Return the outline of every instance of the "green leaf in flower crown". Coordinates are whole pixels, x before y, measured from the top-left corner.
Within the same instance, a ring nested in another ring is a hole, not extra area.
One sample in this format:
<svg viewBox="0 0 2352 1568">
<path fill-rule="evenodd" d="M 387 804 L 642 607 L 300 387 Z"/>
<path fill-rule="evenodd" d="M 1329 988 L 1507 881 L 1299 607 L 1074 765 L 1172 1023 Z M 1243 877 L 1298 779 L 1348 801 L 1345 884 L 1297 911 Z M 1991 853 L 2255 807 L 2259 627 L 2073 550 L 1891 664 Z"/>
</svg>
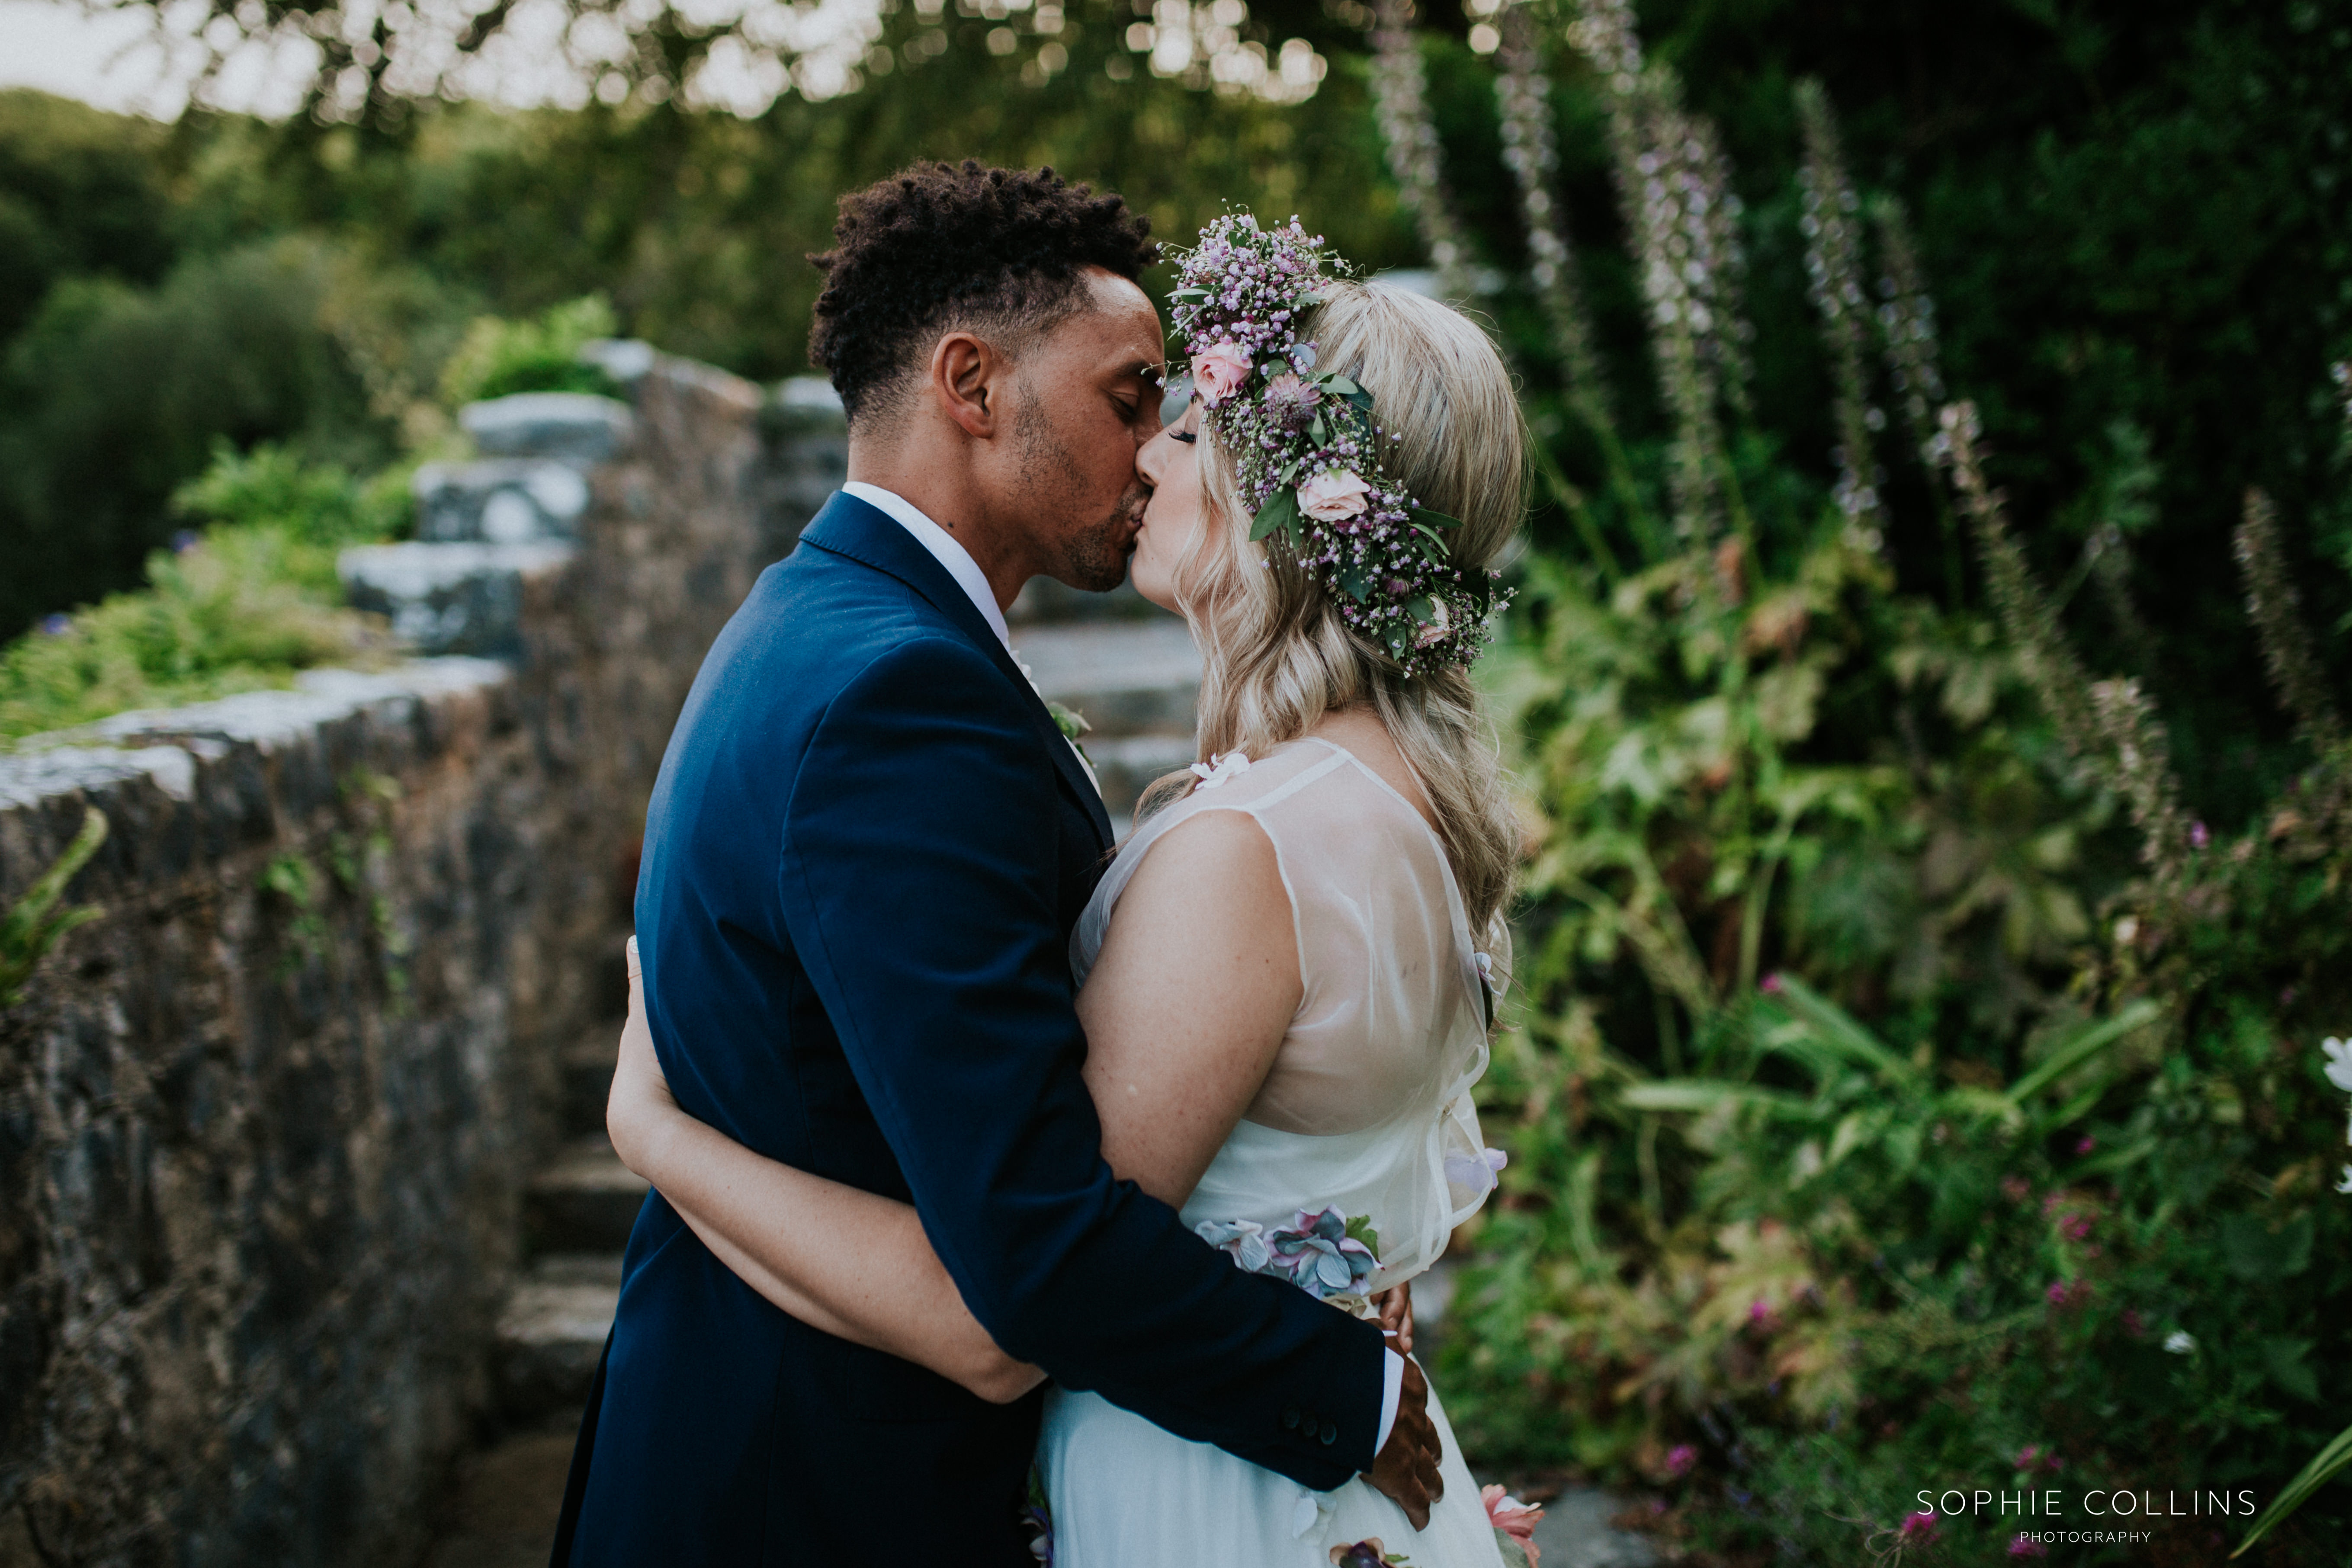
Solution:
<svg viewBox="0 0 2352 1568">
<path fill-rule="evenodd" d="M 1343 395 L 1345 400 L 1350 403 L 1362 411 L 1369 413 L 1373 405 L 1373 396 L 1369 391 L 1360 388 L 1352 392 Z"/>
<path fill-rule="evenodd" d="M 1426 595 L 1415 597 L 1408 601 L 1404 606 L 1407 614 L 1419 625 L 1427 626 L 1433 620 L 1435 613 L 1433 600 Z"/>
<path fill-rule="evenodd" d="M 1361 568 L 1352 564 L 1345 564 L 1339 568 L 1338 576 L 1340 587 L 1358 603 L 1365 602 L 1370 595 L 1370 580 Z"/>
<path fill-rule="evenodd" d="M 1255 543 L 1278 531 L 1291 528 L 1297 521 L 1298 515 L 1296 490 L 1286 485 L 1276 491 L 1258 510 L 1254 521 L 1249 539 Z"/>
<path fill-rule="evenodd" d="M 1329 432 L 1324 416 L 1318 412 L 1313 418 L 1309 426 L 1307 434 L 1311 442 L 1318 447 L 1325 446 L 1329 443 Z"/>
<path fill-rule="evenodd" d="M 1338 373 L 1328 373 L 1318 378 L 1318 385 L 1339 396 L 1348 396 L 1363 391 L 1360 385 L 1350 378 Z"/>
<path fill-rule="evenodd" d="M 1206 299 L 1210 291 L 1204 287 L 1191 287 L 1175 289 L 1170 295 L 1171 300 L 1182 300 Z"/>
<path fill-rule="evenodd" d="M 1411 512 L 1412 521 L 1417 526 L 1439 530 L 1448 530 L 1461 527 L 1459 520 L 1433 509 L 1414 505 Z"/>
</svg>

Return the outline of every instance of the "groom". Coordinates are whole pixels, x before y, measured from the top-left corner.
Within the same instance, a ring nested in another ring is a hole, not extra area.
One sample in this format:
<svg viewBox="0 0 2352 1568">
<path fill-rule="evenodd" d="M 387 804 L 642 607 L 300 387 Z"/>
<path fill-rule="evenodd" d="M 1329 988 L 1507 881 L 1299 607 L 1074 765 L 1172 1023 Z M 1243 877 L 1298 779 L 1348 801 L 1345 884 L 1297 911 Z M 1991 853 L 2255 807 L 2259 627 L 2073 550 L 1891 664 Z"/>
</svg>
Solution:
<svg viewBox="0 0 2352 1568">
<path fill-rule="evenodd" d="M 1420 1372 L 1386 1347 L 1379 1331 L 1270 1278 L 1244 1273 L 1101 1162 L 1066 955 L 1068 935 L 1113 846 L 1099 795 L 1009 651 L 1003 608 L 1034 574 L 1097 592 L 1119 584 L 1146 496 L 1135 456 L 1159 428 L 1161 323 L 1135 279 L 1157 252 L 1119 197 L 970 163 L 918 166 L 844 200 L 812 343 L 848 410 L 850 481 L 758 584 L 706 659 L 671 742 L 650 808 L 636 914 L 654 1039 L 679 1106 L 761 1154 L 912 1204 L 968 1306 L 1005 1352 L 1186 1436 L 1326 1490 L 1363 1471 L 1417 1516 L 1440 1488 Z M 583 1422 L 556 1544 L 555 1564 L 839 1564 L 880 1560 L 1031 1566 L 1016 1518 L 1043 1395 L 997 1406 L 914 1364 L 830 1337 L 774 1310 L 715 1259 L 656 1192 L 630 1239 L 618 1315 Z"/>
</svg>

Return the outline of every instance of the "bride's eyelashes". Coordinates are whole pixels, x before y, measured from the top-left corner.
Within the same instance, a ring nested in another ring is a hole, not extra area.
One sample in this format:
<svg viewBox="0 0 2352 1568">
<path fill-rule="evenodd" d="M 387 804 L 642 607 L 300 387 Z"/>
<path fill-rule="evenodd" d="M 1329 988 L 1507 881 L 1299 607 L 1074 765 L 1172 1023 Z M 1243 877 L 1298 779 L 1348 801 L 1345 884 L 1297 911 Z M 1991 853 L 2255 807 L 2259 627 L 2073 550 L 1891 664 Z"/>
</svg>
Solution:
<svg viewBox="0 0 2352 1568">
<path fill-rule="evenodd" d="M 1195 444 L 1197 440 L 1197 434 L 1180 430 L 1171 430 L 1168 432 L 1175 440 L 1189 445 Z"/>
</svg>

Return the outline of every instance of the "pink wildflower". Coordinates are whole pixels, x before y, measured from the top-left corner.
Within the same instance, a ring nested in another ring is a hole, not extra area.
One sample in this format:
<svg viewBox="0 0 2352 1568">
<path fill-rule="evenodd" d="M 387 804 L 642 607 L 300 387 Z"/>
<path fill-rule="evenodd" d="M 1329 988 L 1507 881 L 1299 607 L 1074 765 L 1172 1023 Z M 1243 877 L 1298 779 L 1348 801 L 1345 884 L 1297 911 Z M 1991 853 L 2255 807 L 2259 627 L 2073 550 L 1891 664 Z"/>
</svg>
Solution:
<svg viewBox="0 0 2352 1568">
<path fill-rule="evenodd" d="M 2012 1558 L 2042 1558 L 2048 1555 L 2047 1547 L 2032 1536 L 2021 1532 L 2010 1543 L 2006 1554 Z"/>
<path fill-rule="evenodd" d="M 2031 1184 L 2021 1176 L 2012 1173 L 2004 1176 L 2000 1184 L 2002 1194 L 2012 1202 L 2022 1203 L 2032 1195 Z"/>
<path fill-rule="evenodd" d="M 1938 1521 L 1937 1514 L 1931 1510 L 1924 1510 L 1906 1516 L 1900 1528 L 1900 1538 L 1906 1543 L 1916 1542 L 1924 1544 L 1935 1540 Z"/>
<path fill-rule="evenodd" d="M 2067 1303 L 2069 1297 L 2069 1287 L 2065 1281 L 2054 1281 L 2046 1288 L 2045 1296 L 2051 1305 L 2062 1307 Z"/>
<path fill-rule="evenodd" d="M 1777 972 L 1765 975 L 1759 984 L 1759 988 L 1764 994 L 1775 995 L 1781 994 L 1784 987 L 1780 975 Z"/>
<path fill-rule="evenodd" d="M 1665 1456 L 1665 1468 L 1671 1477 L 1678 1479 L 1687 1474 L 1694 1468 L 1697 1456 L 1694 1445 L 1679 1444 L 1671 1448 Z"/>
<path fill-rule="evenodd" d="M 2079 1156 L 2087 1155 L 2096 1148 L 2096 1141 L 2095 1137 L 2087 1135 L 2079 1140 L 2074 1152 Z"/>
<path fill-rule="evenodd" d="M 1521 1544 L 1531 1568 L 1538 1568 L 1539 1550 L 1534 1540 L 1535 1526 L 1545 1516 L 1543 1508 L 1522 1503 L 1508 1496 L 1501 1485 L 1488 1485 L 1482 1489 L 1481 1496 L 1491 1527 Z"/>
<path fill-rule="evenodd" d="M 2038 1445 L 2028 1445 L 2019 1452 L 2015 1461 L 2015 1468 L 2021 1471 L 2031 1471 L 2041 1458 L 2042 1451 Z"/>
<path fill-rule="evenodd" d="M 2209 846 L 2210 838 L 2210 830 L 2202 821 L 2192 821 L 2189 830 L 2189 838 L 2192 848 L 2202 851 Z"/>
</svg>

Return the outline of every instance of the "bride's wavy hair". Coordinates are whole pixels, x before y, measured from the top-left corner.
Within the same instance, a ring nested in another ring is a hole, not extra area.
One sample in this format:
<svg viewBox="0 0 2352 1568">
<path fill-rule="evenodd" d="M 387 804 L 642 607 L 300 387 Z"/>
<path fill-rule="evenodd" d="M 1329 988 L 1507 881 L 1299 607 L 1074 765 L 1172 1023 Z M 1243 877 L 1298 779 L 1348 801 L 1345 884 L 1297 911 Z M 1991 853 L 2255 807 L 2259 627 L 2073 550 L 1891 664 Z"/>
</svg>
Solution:
<svg viewBox="0 0 2352 1568">
<path fill-rule="evenodd" d="M 1369 700 L 1427 793 L 1475 932 L 1486 934 L 1509 897 L 1523 828 L 1505 790 L 1493 729 L 1467 668 L 1451 666 L 1408 678 L 1385 648 L 1350 631 L 1325 591 L 1286 551 L 1248 540 L 1251 518 L 1232 457 L 1205 425 L 1195 458 L 1201 466 L 1205 525 L 1195 529 L 1174 566 L 1177 599 L 1205 654 L 1198 735 L 1201 760 L 1238 750 L 1254 757 L 1302 735 L 1325 713 Z M 1454 563 L 1468 574 L 1493 566 L 1523 519 L 1528 479 L 1526 429 L 1506 366 L 1482 329 L 1439 301 L 1380 282 L 1334 281 L 1298 334 L 1317 343 L 1318 371 L 1339 371 L 1372 393 L 1386 469 L 1421 504 L 1460 520 L 1446 537 Z M 1143 795 L 1143 815 L 1172 803 L 1194 780 L 1187 772 L 1159 780 Z"/>
</svg>

